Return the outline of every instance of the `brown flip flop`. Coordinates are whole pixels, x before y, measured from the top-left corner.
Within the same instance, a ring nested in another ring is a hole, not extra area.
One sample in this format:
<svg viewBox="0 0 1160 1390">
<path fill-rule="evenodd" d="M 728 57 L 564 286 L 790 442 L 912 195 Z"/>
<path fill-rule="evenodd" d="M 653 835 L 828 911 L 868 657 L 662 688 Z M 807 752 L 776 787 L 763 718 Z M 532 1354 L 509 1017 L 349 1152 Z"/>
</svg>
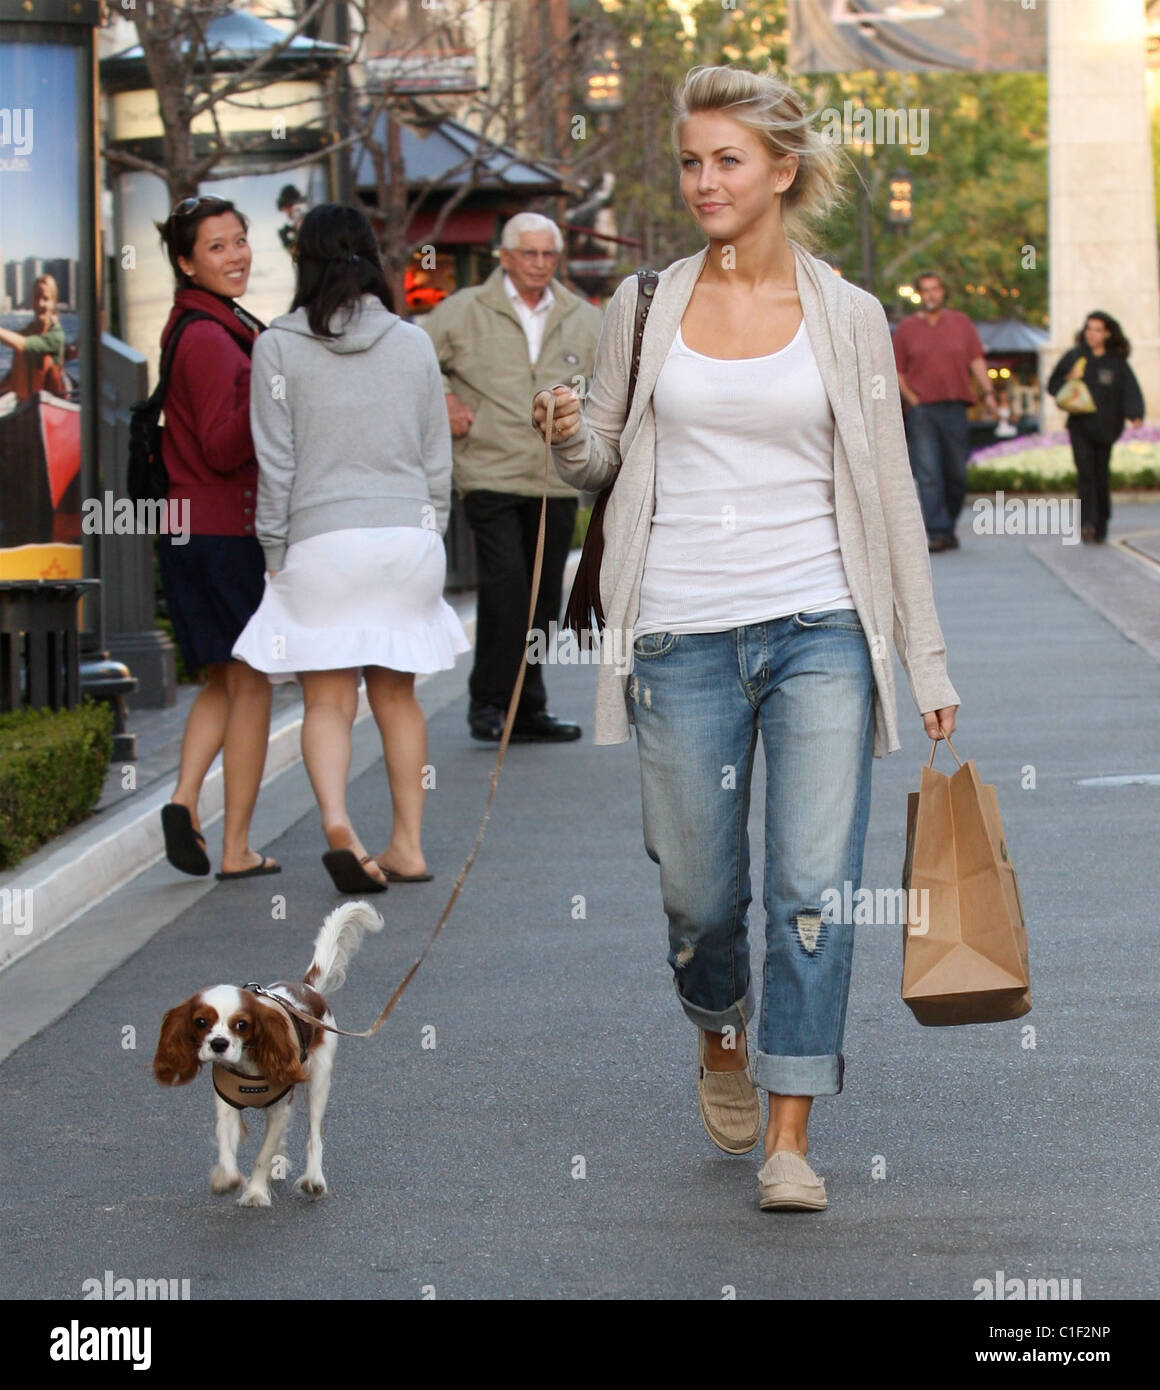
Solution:
<svg viewBox="0 0 1160 1390">
<path fill-rule="evenodd" d="M 363 866 L 374 858 L 369 854 L 360 860 L 351 849 L 335 849 L 327 852 L 322 856 L 322 860 L 339 892 L 353 894 L 387 891 L 388 883 L 380 882 L 369 875 Z"/>
</svg>

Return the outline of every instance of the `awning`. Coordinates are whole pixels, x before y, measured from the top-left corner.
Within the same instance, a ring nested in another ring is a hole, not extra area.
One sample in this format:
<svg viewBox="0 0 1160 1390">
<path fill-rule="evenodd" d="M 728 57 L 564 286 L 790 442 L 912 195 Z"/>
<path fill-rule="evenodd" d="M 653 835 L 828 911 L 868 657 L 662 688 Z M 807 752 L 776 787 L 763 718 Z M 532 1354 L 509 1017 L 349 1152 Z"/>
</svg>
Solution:
<svg viewBox="0 0 1160 1390">
<path fill-rule="evenodd" d="M 431 239 L 438 245 L 460 245 L 469 244 L 489 247 L 497 234 L 500 217 L 495 209 L 481 208 L 457 208 L 448 215 L 437 237 Z M 408 227 L 407 238 L 410 242 L 422 241 L 427 238 L 436 221 L 440 209 L 423 207 L 415 214 Z"/>
<path fill-rule="evenodd" d="M 449 117 L 432 126 L 412 127 L 402 120 L 398 121 L 399 145 L 408 186 L 417 187 L 427 183 L 449 189 L 471 182 L 482 191 L 512 193 L 526 200 L 536 196 L 556 195 L 562 191 L 561 173 L 549 164 L 520 157 L 513 149 L 485 138 Z M 377 187 L 375 164 L 370 150 L 363 146 L 356 148 L 353 163 L 353 175 L 356 188 L 373 194 Z M 383 151 L 388 148 L 388 115 L 381 111 L 374 122 L 373 139 Z M 476 164 L 472 180 L 472 161 Z"/>
<path fill-rule="evenodd" d="M 985 352 L 989 354 L 1028 354 L 1037 352 L 1049 342 L 1049 334 L 1045 329 L 1039 328 L 1018 319 L 1007 318 L 987 321 L 976 321 L 975 325 Z"/>
</svg>

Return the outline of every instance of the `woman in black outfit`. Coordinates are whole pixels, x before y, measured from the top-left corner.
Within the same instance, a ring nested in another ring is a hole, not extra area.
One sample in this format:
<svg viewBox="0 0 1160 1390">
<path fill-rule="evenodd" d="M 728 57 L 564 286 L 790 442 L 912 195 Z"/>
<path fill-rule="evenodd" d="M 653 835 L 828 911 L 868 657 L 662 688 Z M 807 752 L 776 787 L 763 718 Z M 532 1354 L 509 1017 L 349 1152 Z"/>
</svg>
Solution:
<svg viewBox="0 0 1160 1390">
<path fill-rule="evenodd" d="M 1094 413 L 1068 413 L 1067 426 L 1077 471 L 1081 516 L 1081 534 L 1084 541 L 1105 542 L 1110 512 L 1109 456 L 1126 423 L 1136 426 L 1143 422 L 1144 404 L 1138 381 L 1127 361 L 1131 348 L 1118 322 L 1108 314 L 1096 311 L 1088 315 L 1083 330 L 1076 335 L 1076 346 L 1064 354 L 1048 379 L 1047 394 L 1055 396 L 1080 356 L 1085 358 L 1083 377 L 1097 409 Z"/>
</svg>

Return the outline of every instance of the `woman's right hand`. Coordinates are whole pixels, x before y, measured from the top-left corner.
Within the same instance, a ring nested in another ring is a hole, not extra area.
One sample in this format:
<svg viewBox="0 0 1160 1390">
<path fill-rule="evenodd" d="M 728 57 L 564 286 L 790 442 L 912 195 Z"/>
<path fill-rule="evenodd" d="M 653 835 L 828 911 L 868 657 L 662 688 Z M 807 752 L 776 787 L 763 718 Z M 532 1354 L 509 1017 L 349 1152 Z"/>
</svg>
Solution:
<svg viewBox="0 0 1160 1390">
<path fill-rule="evenodd" d="M 538 392 L 534 398 L 532 424 L 544 438 L 547 415 L 547 402 L 549 395 L 555 395 L 555 409 L 553 423 L 552 444 L 564 443 L 578 432 L 580 425 L 580 400 L 568 386 L 558 385 L 551 389 Z"/>
<path fill-rule="evenodd" d="M 955 729 L 958 705 L 941 708 L 935 711 L 923 713 L 924 729 L 930 739 L 935 740 L 948 739 Z"/>
</svg>

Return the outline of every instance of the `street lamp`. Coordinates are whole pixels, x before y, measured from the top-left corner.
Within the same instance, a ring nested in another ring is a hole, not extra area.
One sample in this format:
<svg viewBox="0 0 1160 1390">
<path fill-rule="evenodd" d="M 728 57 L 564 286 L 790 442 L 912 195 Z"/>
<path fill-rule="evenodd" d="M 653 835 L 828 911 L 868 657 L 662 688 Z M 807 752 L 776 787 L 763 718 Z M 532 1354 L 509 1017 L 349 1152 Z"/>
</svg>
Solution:
<svg viewBox="0 0 1160 1390">
<path fill-rule="evenodd" d="M 905 169 L 898 169 L 890 175 L 890 194 L 888 212 L 888 221 L 902 230 L 910 226 L 912 219 L 912 205 L 913 189 L 911 176 Z"/>
<path fill-rule="evenodd" d="M 624 99 L 618 48 L 613 40 L 607 40 L 596 46 L 586 76 L 586 106 L 598 112 L 610 112 L 621 108 L 624 104 Z"/>
</svg>

